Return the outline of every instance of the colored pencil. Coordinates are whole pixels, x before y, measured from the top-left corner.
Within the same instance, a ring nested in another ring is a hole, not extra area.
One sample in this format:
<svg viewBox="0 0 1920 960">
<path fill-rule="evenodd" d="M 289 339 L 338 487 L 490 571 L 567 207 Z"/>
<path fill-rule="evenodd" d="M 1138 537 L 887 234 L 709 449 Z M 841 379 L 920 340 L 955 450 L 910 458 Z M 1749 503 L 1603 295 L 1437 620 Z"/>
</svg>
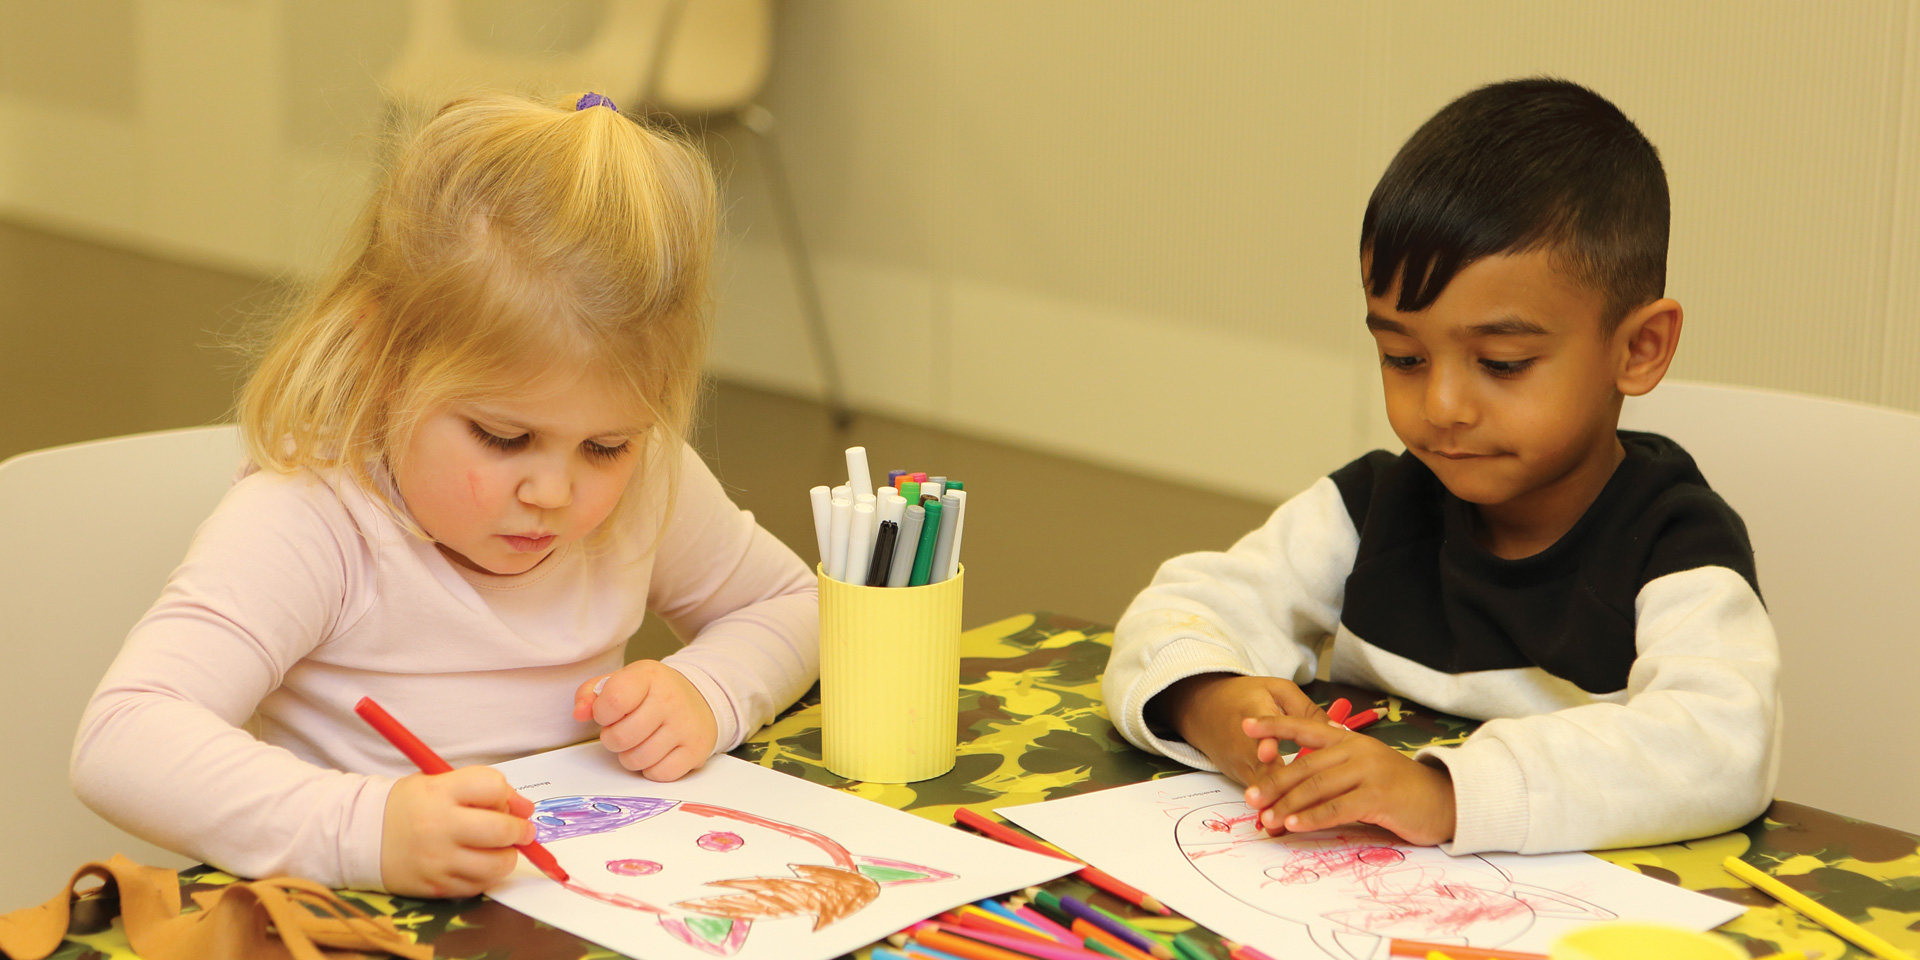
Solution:
<svg viewBox="0 0 1920 960">
<path fill-rule="evenodd" d="M 1115 958 L 1115 960 L 1132 960 L 1128 955 L 1102 941 L 1091 938 L 1084 939 L 1084 944 L 1089 950 L 1100 953 L 1104 956 Z"/>
<path fill-rule="evenodd" d="M 929 929 L 924 924 L 917 926 L 911 939 L 937 950 L 968 960 L 1052 960 L 1031 952 L 1024 947 L 1016 951 L 944 932 L 936 927 Z M 1036 947 L 1045 946 L 1035 943 Z"/>
<path fill-rule="evenodd" d="M 1912 956 L 1887 941 L 1767 874 L 1734 857 L 1726 857 L 1722 864 L 1728 872 L 1810 918 L 1883 960 L 1913 960 Z"/>
<path fill-rule="evenodd" d="M 1175 935 L 1173 941 L 1174 947 L 1181 960 L 1215 960 L 1211 953 L 1195 942 L 1183 932 Z"/>
<path fill-rule="evenodd" d="M 1384 711 L 1379 709 L 1370 709 L 1361 713 L 1350 716 L 1342 723 L 1348 730 L 1357 731 L 1385 717 Z"/>
<path fill-rule="evenodd" d="M 452 772 L 453 768 L 422 741 L 369 697 L 364 697 L 355 705 L 355 712 L 401 752 L 425 774 L 434 775 Z M 513 845 L 544 874 L 557 882 L 566 883 L 570 878 L 551 853 L 535 840 L 524 844 Z"/>
<path fill-rule="evenodd" d="M 1274 960 L 1271 956 L 1249 945 L 1223 939 L 1222 943 L 1228 947 L 1230 960 Z"/>
<path fill-rule="evenodd" d="M 1012 908 L 1032 925 L 1062 942 L 1068 942 L 1073 939 L 1069 930 L 1053 921 L 1035 908 L 1024 903 L 1017 903 Z"/>
<path fill-rule="evenodd" d="M 1475 947 L 1457 944 L 1448 944 L 1402 939 L 1393 939 L 1390 944 L 1390 956 L 1424 958 L 1434 951 L 1443 952 L 1456 960 L 1547 960 L 1547 955 L 1529 952 Z"/>
<path fill-rule="evenodd" d="M 1076 919 L 1072 928 L 1074 932 L 1084 937 L 1087 944 L 1099 943 L 1126 960 L 1154 960 L 1152 955 L 1129 944 L 1109 931 L 1103 929 L 1084 919 Z"/>
<path fill-rule="evenodd" d="M 1134 920 L 1120 916 L 1086 901 L 1082 901 L 1090 909 L 1109 920 L 1137 934 L 1140 938 L 1148 943 L 1148 949 L 1157 957 L 1173 960 L 1173 949 L 1167 938 L 1138 925 Z"/>
<path fill-rule="evenodd" d="M 1054 939 L 1022 924 L 1014 924 L 974 907 L 971 913 L 964 908 L 957 915 L 957 919 L 952 921 L 943 921 L 952 926 L 981 929 L 1041 942 L 1048 942 Z"/>
<path fill-rule="evenodd" d="M 1157 899 L 1054 847 L 1028 838 L 965 807 L 960 807 L 954 812 L 957 821 L 1001 842 L 1033 852 L 1082 864 L 1076 875 L 1090 884 L 1154 913 L 1167 915 L 1172 912 Z"/>
<path fill-rule="evenodd" d="M 1028 932 L 1045 939 L 1060 941 L 1050 932 L 1034 924 L 1017 913 L 1008 905 L 989 898 L 976 902 L 973 906 L 1001 920 L 1007 921 Z"/>
<path fill-rule="evenodd" d="M 1070 895 L 1059 895 L 1057 899 L 1061 907 L 1069 914 L 1108 932 L 1135 949 L 1163 960 L 1173 960 L 1171 949 L 1127 925 L 1118 918 Z M 1070 928 L 1080 933 L 1078 926 Z"/>
<path fill-rule="evenodd" d="M 975 928 L 953 928 L 943 925 L 934 924 L 935 929 L 956 936 L 972 938 L 986 944 L 1033 956 L 1042 960 L 1099 960 L 1099 955 L 1084 949 L 1076 942 L 1070 945 L 1032 940 Z M 915 926 L 916 936 L 921 936 L 921 928 L 930 925 L 924 922 Z"/>
</svg>

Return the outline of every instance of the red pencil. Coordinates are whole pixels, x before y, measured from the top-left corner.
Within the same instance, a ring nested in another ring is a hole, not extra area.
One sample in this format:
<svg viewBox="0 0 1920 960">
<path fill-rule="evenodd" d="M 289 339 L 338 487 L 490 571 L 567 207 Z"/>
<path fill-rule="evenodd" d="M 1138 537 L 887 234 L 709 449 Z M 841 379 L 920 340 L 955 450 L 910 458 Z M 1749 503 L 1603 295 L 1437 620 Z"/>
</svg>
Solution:
<svg viewBox="0 0 1920 960">
<path fill-rule="evenodd" d="M 355 712 L 398 749 L 425 774 L 434 775 L 452 772 L 452 767 L 368 696 L 356 703 Z M 548 877 L 558 882 L 567 882 L 570 878 L 551 853 L 535 841 L 515 847 Z"/>
<path fill-rule="evenodd" d="M 1150 911 L 1164 916 L 1171 914 L 1171 910 L 1155 898 L 1136 888 L 1100 870 L 1049 846 L 1030 839 L 1000 824 L 996 823 L 964 807 L 955 810 L 956 820 L 1004 843 L 1036 853 L 1083 864 L 1075 874 L 1091 884 Z"/>
<path fill-rule="evenodd" d="M 1385 717 L 1385 711 L 1379 708 L 1374 708 L 1349 717 L 1341 724 L 1351 731 L 1357 731 Z"/>
</svg>

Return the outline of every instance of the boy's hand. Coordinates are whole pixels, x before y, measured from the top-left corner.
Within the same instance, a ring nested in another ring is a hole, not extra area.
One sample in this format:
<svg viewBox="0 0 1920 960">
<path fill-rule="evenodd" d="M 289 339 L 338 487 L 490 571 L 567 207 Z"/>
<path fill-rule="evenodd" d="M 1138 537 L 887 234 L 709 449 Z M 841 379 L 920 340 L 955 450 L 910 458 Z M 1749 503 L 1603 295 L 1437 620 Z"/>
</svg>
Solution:
<svg viewBox="0 0 1920 960">
<path fill-rule="evenodd" d="M 576 693 L 573 717 L 580 721 L 591 719 L 602 726 L 600 738 L 605 747 L 618 755 L 623 766 L 656 781 L 674 781 L 702 765 L 712 752 L 717 738 L 717 723 L 704 697 L 678 670 L 654 660 L 639 660 L 606 677 L 583 683 Z M 603 681 L 602 690 L 593 689 Z"/>
<path fill-rule="evenodd" d="M 512 845 L 533 841 L 536 829 L 529 819 L 534 805 L 516 793 L 498 771 L 486 766 L 473 766 L 438 775 L 414 774 L 395 781 L 384 810 L 381 861 L 383 887 L 391 893 L 419 897 L 467 897 L 479 894 L 513 870 L 519 854 Z"/>
<path fill-rule="evenodd" d="M 1250 806 L 1262 810 L 1259 823 L 1270 833 L 1316 831 L 1354 822 L 1380 825 L 1413 844 L 1434 845 L 1451 840 L 1455 829 L 1455 801 L 1450 777 L 1445 770 L 1417 762 L 1370 737 L 1331 726 L 1325 721 L 1273 717 L 1245 722 L 1243 734 L 1249 744 L 1269 739 L 1290 740 L 1316 751 L 1287 765 L 1272 765 L 1248 785 L 1245 798 Z"/>
<path fill-rule="evenodd" d="M 1251 783 L 1273 759 L 1261 759 L 1258 742 L 1243 733 L 1243 722 L 1293 717 L 1325 725 L 1326 714 L 1292 682 L 1278 678 L 1221 674 L 1202 674 L 1176 682 L 1153 699 L 1152 708 L 1187 742 L 1207 756 L 1222 773 L 1242 784 Z"/>
</svg>

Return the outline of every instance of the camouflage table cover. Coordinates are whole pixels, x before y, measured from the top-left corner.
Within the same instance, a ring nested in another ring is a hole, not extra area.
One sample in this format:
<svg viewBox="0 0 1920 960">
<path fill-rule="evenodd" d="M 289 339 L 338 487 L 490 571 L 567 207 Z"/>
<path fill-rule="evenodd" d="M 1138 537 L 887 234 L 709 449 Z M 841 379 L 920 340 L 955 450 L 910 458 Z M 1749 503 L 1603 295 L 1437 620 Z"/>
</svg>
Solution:
<svg viewBox="0 0 1920 960">
<path fill-rule="evenodd" d="M 1099 684 L 1112 639 L 1104 627 L 1040 612 L 1004 620 L 962 634 L 959 761 L 946 776 L 902 786 L 853 782 L 835 776 L 823 766 L 817 689 L 735 752 L 735 756 L 946 824 L 961 805 L 985 813 L 996 807 L 1053 799 L 1188 771 L 1176 763 L 1135 750 L 1114 729 L 1101 702 Z M 1597 853 L 1617 865 L 1748 907 L 1745 914 L 1719 929 L 1758 957 L 1781 950 L 1819 950 L 1826 960 L 1870 956 L 1811 921 L 1733 879 L 1720 865 L 1724 856 L 1738 856 L 1910 952 L 1920 955 L 1920 836 L 1777 800 L 1762 817 L 1737 831 L 1688 843 Z M 384 915 L 436 948 L 436 957 L 460 960 L 595 960 L 620 956 L 488 900 L 430 901 L 343 890 L 342 897 Z M 1388 717 L 1365 731 L 1403 751 L 1464 740 L 1477 723 L 1348 686 L 1316 682 L 1307 691 L 1323 704 L 1345 695 L 1360 709 L 1383 706 Z M 55 956 L 64 960 L 132 957 L 117 922 L 108 929 L 76 932 Z M 1068 876 L 1050 885 L 1127 916 L 1144 916 L 1132 906 Z M 233 882 L 233 878 L 207 867 L 182 873 L 186 890 Z M 1162 930 L 1187 930 L 1224 960 L 1226 952 L 1212 935 L 1177 918 L 1161 918 Z"/>
</svg>

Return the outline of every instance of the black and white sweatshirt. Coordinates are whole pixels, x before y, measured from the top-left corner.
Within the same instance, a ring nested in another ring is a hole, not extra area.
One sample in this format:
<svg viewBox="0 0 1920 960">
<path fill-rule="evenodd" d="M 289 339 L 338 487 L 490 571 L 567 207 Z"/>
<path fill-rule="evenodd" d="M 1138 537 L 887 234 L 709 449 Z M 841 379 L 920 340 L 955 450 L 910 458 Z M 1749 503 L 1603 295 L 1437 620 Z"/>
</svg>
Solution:
<svg viewBox="0 0 1920 960">
<path fill-rule="evenodd" d="M 1476 545 L 1472 511 L 1411 454 L 1368 453 L 1280 506 L 1266 523 L 1226 551 L 1182 555 L 1166 562 L 1119 622 L 1103 691 L 1115 721 L 1130 742 L 1199 768 L 1214 769 L 1202 753 L 1145 721 L 1146 703 L 1180 678 L 1218 672 L 1310 681 L 1315 674 L 1315 649 L 1330 634 L 1331 678 L 1395 694 L 1445 712 L 1487 721 L 1461 745 L 1423 749 L 1416 758 L 1449 770 L 1458 808 L 1451 853 L 1567 851 L 1662 843 L 1732 830 L 1763 811 L 1772 797 L 1779 757 L 1778 649 L 1756 585 L 1752 551 L 1741 520 L 1708 486 L 1686 451 L 1662 436 L 1621 431 L 1626 457 L 1584 516 L 1555 545 L 1529 558 L 1505 560 Z"/>
</svg>

